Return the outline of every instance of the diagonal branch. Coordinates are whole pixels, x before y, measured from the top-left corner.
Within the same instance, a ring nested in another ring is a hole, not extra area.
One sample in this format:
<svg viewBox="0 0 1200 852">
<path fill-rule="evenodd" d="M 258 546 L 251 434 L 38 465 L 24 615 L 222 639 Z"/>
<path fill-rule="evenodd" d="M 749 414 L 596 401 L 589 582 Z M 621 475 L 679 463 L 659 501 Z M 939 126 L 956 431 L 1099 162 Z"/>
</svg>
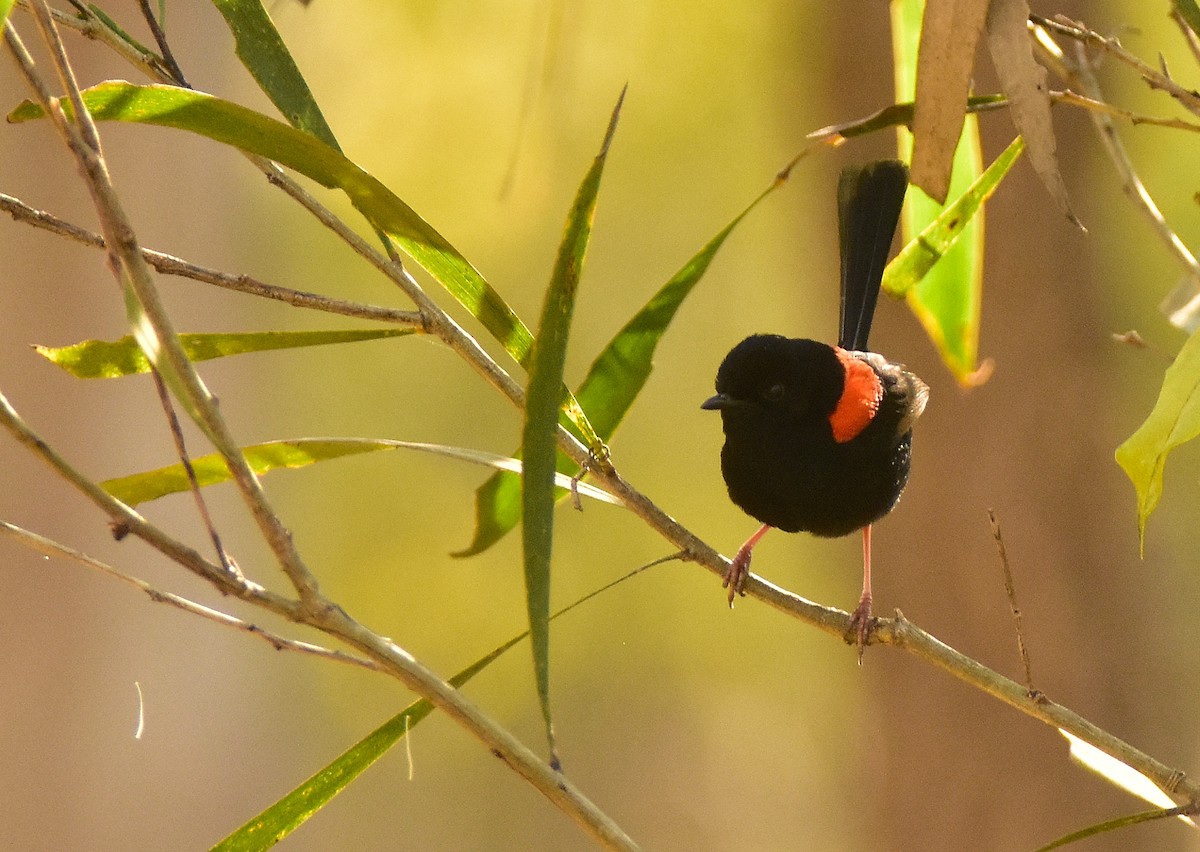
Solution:
<svg viewBox="0 0 1200 852">
<path fill-rule="evenodd" d="M 56 66 L 74 104 L 73 120 L 68 120 L 57 98 L 50 95 L 10 20 L 5 26 L 5 38 L 35 96 L 76 159 L 99 216 L 115 277 L 135 294 L 146 322 L 151 327 L 160 358 L 181 381 L 177 393 L 182 393 L 200 425 L 225 460 L 248 507 L 283 570 L 306 606 L 322 606 L 317 581 L 298 553 L 291 536 L 269 504 L 257 478 L 242 455 L 213 399 L 184 351 L 160 298 L 149 267 L 143 258 L 137 238 L 113 186 L 99 144 L 99 136 L 80 95 L 55 26 L 44 0 L 36 0 L 33 5 L 35 17 L 56 61 Z"/>
<path fill-rule="evenodd" d="M 317 294 L 269 284 L 245 274 L 231 274 L 193 263 L 174 256 L 142 247 L 141 252 L 147 263 L 160 273 L 187 278 L 233 291 L 278 301 L 297 307 L 367 320 L 421 327 L 425 326 L 425 320 L 418 312 L 402 310 L 332 298 Z M 0 209 L 10 214 L 13 219 L 95 248 L 105 248 L 106 244 L 102 236 L 41 210 L 35 209 L 15 197 L 0 193 Z"/>
<path fill-rule="evenodd" d="M 69 559 L 89 567 L 141 590 L 154 602 L 166 604 L 181 610 L 261 638 L 277 650 L 291 651 L 378 671 L 382 668 L 377 662 L 313 644 L 280 636 L 251 623 L 173 593 L 163 591 L 142 580 L 77 550 L 17 526 L 0 521 L 0 531 L 29 548 L 46 555 Z"/>
</svg>

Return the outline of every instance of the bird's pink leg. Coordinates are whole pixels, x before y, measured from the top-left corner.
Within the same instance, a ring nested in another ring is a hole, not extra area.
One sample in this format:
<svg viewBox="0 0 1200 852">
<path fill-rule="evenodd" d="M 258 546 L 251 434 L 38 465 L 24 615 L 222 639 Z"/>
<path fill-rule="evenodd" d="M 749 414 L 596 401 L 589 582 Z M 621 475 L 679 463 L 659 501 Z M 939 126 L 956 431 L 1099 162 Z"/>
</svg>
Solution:
<svg viewBox="0 0 1200 852">
<path fill-rule="evenodd" d="M 744 587 L 749 571 L 753 548 L 772 527 L 764 524 L 740 547 L 725 574 L 722 588 L 729 588 L 728 601 L 731 609 L 736 595 L 744 595 Z"/>
<path fill-rule="evenodd" d="M 867 525 L 863 530 L 863 560 L 864 564 L 862 593 L 857 607 L 851 616 L 850 627 L 855 631 L 860 665 L 871 625 L 872 617 L 871 564 L 871 525 Z"/>
</svg>

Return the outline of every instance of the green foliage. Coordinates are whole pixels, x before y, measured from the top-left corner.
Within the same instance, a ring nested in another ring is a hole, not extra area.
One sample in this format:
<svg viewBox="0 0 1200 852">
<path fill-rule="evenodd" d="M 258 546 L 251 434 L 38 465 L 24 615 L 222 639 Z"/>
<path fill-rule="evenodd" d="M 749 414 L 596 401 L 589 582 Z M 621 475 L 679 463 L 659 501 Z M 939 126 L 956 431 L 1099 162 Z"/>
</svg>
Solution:
<svg viewBox="0 0 1200 852">
<path fill-rule="evenodd" d="M 1140 544 L 1144 551 L 1146 520 L 1160 502 L 1163 488 L 1163 474 L 1167 457 L 1172 450 L 1200 435 L 1200 332 L 1188 339 L 1166 372 L 1157 402 L 1150 414 L 1136 432 L 1117 448 L 1115 457 L 1134 485 L 1137 495 L 1137 518 Z"/>
<path fill-rule="evenodd" d="M 551 753 L 555 748 L 549 693 L 549 634 L 550 586 L 557 435 L 566 353 L 574 307 L 592 227 L 601 179 L 625 95 L 623 91 L 614 109 L 599 153 L 582 181 L 569 214 L 543 307 L 526 395 L 523 447 L 525 467 L 522 490 L 524 563 L 527 603 L 537 688 Z"/>
<path fill-rule="evenodd" d="M 289 440 L 273 441 L 244 447 L 240 450 L 252 469 L 259 477 L 278 469 L 297 469 L 316 463 L 366 453 L 398 449 L 410 449 L 518 473 L 522 470 L 520 461 L 478 450 L 435 444 L 384 439 L 352 438 L 298 438 Z M 183 465 L 179 463 L 104 481 L 100 484 L 110 495 L 131 506 L 189 490 L 190 483 Z M 229 481 L 231 476 L 223 456 L 214 453 L 189 460 L 201 488 Z M 578 494 L 606 502 L 619 503 L 616 498 L 597 488 L 584 483 L 577 483 Z M 570 484 L 569 477 L 559 474 L 556 480 L 563 488 Z"/>
<path fill-rule="evenodd" d="M 214 5 L 224 18 L 235 39 L 237 56 L 259 85 L 292 126 L 310 133 L 333 148 L 341 150 L 334 135 L 300 71 L 260 0 L 213 0 Z"/>
<path fill-rule="evenodd" d="M 341 189 L 372 225 L 395 239 L 400 248 L 431 274 L 463 306 L 481 322 L 519 364 L 528 365 L 533 339 L 527 327 L 477 270 L 447 240 L 382 183 L 345 157 L 341 152 L 311 135 L 244 107 L 204 93 L 163 85 L 140 86 L 115 80 L 92 87 L 83 93 L 85 106 L 95 119 L 140 123 L 185 130 L 275 161 L 299 172 L 327 187 Z M 571 394 L 566 405 L 566 413 L 592 444 L 599 442 Z M 39 106 L 27 101 L 8 115 L 12 123 L 44 117 Z"/>
<path fill-rule="evenodd" d="M 970 386 L 977 369 L 979 330 L 983 280 L 984 214 L 981 208 L 965 219 L 961 232 L 941 257 L 906 291 L 908 305 L 934 343 L 944 363 L 960 383 Z M 924 7 L 924 0 L 905 0 L 892 4 L 895 91 L 898 101 L 912 101 L 916 96 L 917 61 Z M 954 156 L 948 199 L 964 195 L 983 169 L 978 120 L 971 108 L 997 104 L 997 96 L 971 97 Z M 947 210 L 918 187 L 911 187 L 905 209 L 904 232 L 908 240 L 921 233 Z M 900 158 L 911 159 L 913 139 L 911 132 L 899 131 Z"/>
<path fill-rule="evenodd" d="M 202 361 L 227 356 L 272 350 L 361 341 L 410 335 L 417 330 L 410 328 L 374 330 L 286 331 L 231 333 L 179 334 L 185 352 L 191 361 Z M 131 336 L 115 341 L 88 340 L 65 347 L 34 346 L 36 352 L 78 378 L 114 378 L 150 371 L 150 363 L 143 350 Z"/>
<path fill-rule="evenodd" d="M 671 278 L 619 331 L 596 358 L 575 395 L 600 438 L 609 441 L 652 373 L 654 351 L 683 302 L 702 278 L 729 234 L 759 203 L 783 184 L 783 180 L 777 179 L 716 235 Z M 484 551 L 513 529 L 521 519 L 521 477 L 501 471 L 489 478 L 476 492 L 476 527 L 473 542 L 455 556 L 470 556 Z M 558 469 L 573 474 L 579 470 L 564 454 L 558 453 Z"/>
<path fill-rule="evenodd" d="M 1008 147 L 970 187 L 966 192 L 950 205 L 918 235 L 906 245 L 888 266 L 884 274 L 883 289 L 891 295 L 904 297 L 940 262 L 962 232 L 966 224 L 982 207 L 984 201 L 993 193 L 1017 159 L 1024 147 L 1021 137 L 1017 137 Z"/>
</svg>

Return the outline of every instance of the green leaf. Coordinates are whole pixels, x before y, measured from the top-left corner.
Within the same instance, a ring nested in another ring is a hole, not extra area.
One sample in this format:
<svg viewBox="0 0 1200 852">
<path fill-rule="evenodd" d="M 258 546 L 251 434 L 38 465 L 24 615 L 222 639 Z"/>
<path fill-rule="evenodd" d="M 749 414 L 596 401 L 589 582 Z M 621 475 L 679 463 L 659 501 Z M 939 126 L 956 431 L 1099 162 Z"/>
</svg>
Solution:
<svg viewBox="0 0 1200 852">
<path fill-rule="evenodd" d="M 968 189 L 904 247 L 888 266 L 883 276 L 883 289 L 892 296 L 908 298 L 913 290 L 929 272 L 946 254 L 966 225 L 978 212 L 1011 168 L 1023 149 L 1022 139 L 1018 136 L 1008 147 Z"/>
<path fill-rule="evenodd" d="M 299 69 L 260 0 L 213 0 L 214 5 L 224 18 L 235 39 L 236 54 L 264 92 L 292 126 L 312 134 L 333 148 L 341 150 L 333 134 Z"/>
<path fill-rule="evenodd" d="M 14 4 L 14 0 L 0 0 L 0 27 L 1 29 L 7 20 L 10 12 Z"/>
<path fill-rule="evenodd" d="M 415 328 L 397 329 L 234 333 L 179 334 L 179 338 L 189 359 L 199 361 L 254 352 L 388 338 L 414 334 Z M 151 366 L 143 351 L 132 337 L 127 336 L 116 341 L 87 340 L 70 346 L 56 348 L 35 345 L 34 349 L 41 355 L 78 378 L 112 378 L 148 372 Z"/>
<path fill-rule="evenodd" d="M 868 134 L 889 127 L 910 127 L 913 120 L 914 106 L 912 102 L 912 92 L 910 87 L 906 101 L 890 105 L 865 117 L 842 123 L 821 128 L 808 134 L 806 138 L 814 140 L 828 140 L 838 137 L 847 139 Z M 968 98 L 967 112 L 972 114 L 1007 106 L 1007 98 L 1001 94 L 972 96 Z M 900 83 L 898 78 L 897 85 L 898 97 L 902 97 Z"/>
<path fill-rule="evenodd" d="M 922 324 L 946 365 L 961 384 L 968 386 L 975 384 L 983 374 L 977 366 L 983 278 L 984 224 L 983 209 L 965 220 L 961 234 L 940 260 L 929 269 L 907 293 L 908 307 Z M 910 101 L 915 97 L 917 57 L 924 0 L 903 0 L 892 5 L 895 88 L 897 101 Z M 967 114 L 955 153 L 948 196 L 953 199 L 963 196 L 982 171 L 982 159 L 977 116 Z M 911 187 L 904 213 L 904 232 L 907 239 L 923 231 L 947 209 L 916 187 Z M 912 133 L 902 129 L 899 135 L 900 157 L 905 160 L 912 158 Z M 1005 103 L 1003 97 L 970 98 L 973 103 Z"/>
<path fill-rule="evenodd" d="M 523 469 L 519 460 L 476 450 L 435 444 L 384 439 L 352 438 L 302 438 L 261 443 L 241 448 L 242 453 L 250 467 L 260 476 L 277 469 L 296 469 L 316 463 L 358 454 L 397 449 L 411 449 L 518 473 Z M 183 464 L 176 463 L 162 468 L 108 480 L 99 484 L 112 496 L 131 506 L 191 489 Z M 223 457 L 215 453 L 190 460 L 200 487 L 223 483 L 231 478 Z M 592 485 L 578 483 L 575 487 L 578 494 L 621 506 L 619 499 Z M 570 477 L 561 474 L 556 480 L 561 487 L 571 486 Z"/>
<path fill-rule="evenodd" d="M 326 186 L 344 191 L 354 205 L 375 227 L 393 237 L 398 245 L 483 324 L 517 362 L 528 369 L 533 335 L 505 301 L 454 247 L 394 193 L 339 152 L 316 137 L 244 107 L 201 92 L 164 85 L 139 86 L 123 81 L 108 81 L 83 92 L 86 107 L 96 120 L 115 120 L 174 128 L 188 131 L 278 162 Z M 602 444 L 569 391 L 563 409 L 594 449 Z M 11 123 L 43 117 L 40 107 L 26 100 L 8 116 Z"/>
<path fill-rule="evenodd" d="M 523 439 L 523 546 L 527 601 L 536 683 L 553 763 L 557 766 L 549 691 L 549 626 L 550 582 L 557 436 L 566 352 L 575 301 L 590 236 L 602 174 L 624 99 L 623 90 L 613 112 L 599 153 L 581 183 L 569 215 L 544 302 L 527 390 Z"/>
<path fill-rule="evenodd" d="M 1190 30 L 1196 35 L 1200 35 L 1200 8 L 1194 0 L 1173 0 L 1172 5 L 1186 23 Z"/>
<path fill-rule="evenodd" d="M 683 302 L 706 272 L 717 253 L 735 227 L 763 200 L 786 181 L 786 170 L 683 266 L 622 328 L 606 346 L 592 364 L 576 395 L 601 440 L 609 441 L 651 375 L 656 347 Z M 452 554 L 458 557 L 475 555 L 489 548 L 515 527 L 521 518 L 521 477 L 502 472 L 490 477 L 476 492 L 476 527 L 473 540 L 467 548 Z M 557 469 L 575 475 L 578 467 L 560 452 Z"/>
<path fill-rule="evenodd" d="M 1187 805 L 1141 812 L 1110 820 L 1075 831 L 1061 837 L 1050 843 L 1038 848 L 1035 852 L 1048 852 L 1097 835 L 1127 828 L 1143 823 L 1171 817 L 1180 817 L 1186 820 Z M 1139 848 L 1136 846 L 1127 846 L 1124 848 Z"/>
<path fill-rule="evenodd" d="M 249 821 L 214 847 L 212 852 L 245 852 L 270 848 L 305 822 L 380 758 L 407 734 L 409 730 L 430 714 L 435 707 L 428 699 L 419 699 L 368 735 L 265 811 Z M 448 683 L 459 688 L 502 654 L 528 636 L 527 632 L 514 638 L 452 677 Z"/>
<path fill-rule="evenodd" d="M 1160 502 L 1163 488 L 1163 472 L 1168 454 L 1176 447 L 1200 435 L 1200 331 L 1186 341 L 1172 365 L 1167 369 L 1157 402 L 1146 420 L 1115 452 L 1116 460 L 1131 480 L 1136 490 L 1138 505 L 1138 523 L 1140 547 L 1144 550 L 1146 521 Z"/>
<path fill-rule="evenodd" d="M 406 735 L 409 730 L 431 713 L 433 706 L 428 700 L 422 699 L 411 704 L 265 811 L 252 819 L 213 848 L 214 852 L 247 852 L 269 848 L 300 826 Z M 529 635 L 528 630 L 508 641 L 449 679 L 451 685 L 459 689 L 477 674 Z M 565 606 L 549 617 L 552 621 L 591 599 L 655 565 L 676 557 L 672 556 L 643 565 Z"/>
</svg>

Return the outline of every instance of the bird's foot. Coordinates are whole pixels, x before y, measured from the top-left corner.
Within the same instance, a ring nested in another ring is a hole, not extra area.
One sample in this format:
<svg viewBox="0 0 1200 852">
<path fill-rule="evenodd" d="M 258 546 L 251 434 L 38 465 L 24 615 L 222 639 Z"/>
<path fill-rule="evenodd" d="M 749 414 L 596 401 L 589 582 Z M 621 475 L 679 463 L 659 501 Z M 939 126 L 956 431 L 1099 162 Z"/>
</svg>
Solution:
<svg viewBox="0 0 1200 852">
<path fill-rule="evenodd" d="M 740 548 L 731 562 L 724 576 L 722 588 L 728 588 L 728 602 L 731 609 L 735 598 L 737 595 L 745 596 L 744 587 L 749 574 L 752 552 L 752 544 L 748 542 Z"/>
<path fill-rule="evenodd" d="M 850 631 L 853 631 L 858 652 L 858 659 L 861 666 L 864 651 L 871 630 L 873 626 L 872 607 L 872 597 L 870 592 L 864 592 L 855 611 L 851 614 L 850 625 Z"/>
</svg>

